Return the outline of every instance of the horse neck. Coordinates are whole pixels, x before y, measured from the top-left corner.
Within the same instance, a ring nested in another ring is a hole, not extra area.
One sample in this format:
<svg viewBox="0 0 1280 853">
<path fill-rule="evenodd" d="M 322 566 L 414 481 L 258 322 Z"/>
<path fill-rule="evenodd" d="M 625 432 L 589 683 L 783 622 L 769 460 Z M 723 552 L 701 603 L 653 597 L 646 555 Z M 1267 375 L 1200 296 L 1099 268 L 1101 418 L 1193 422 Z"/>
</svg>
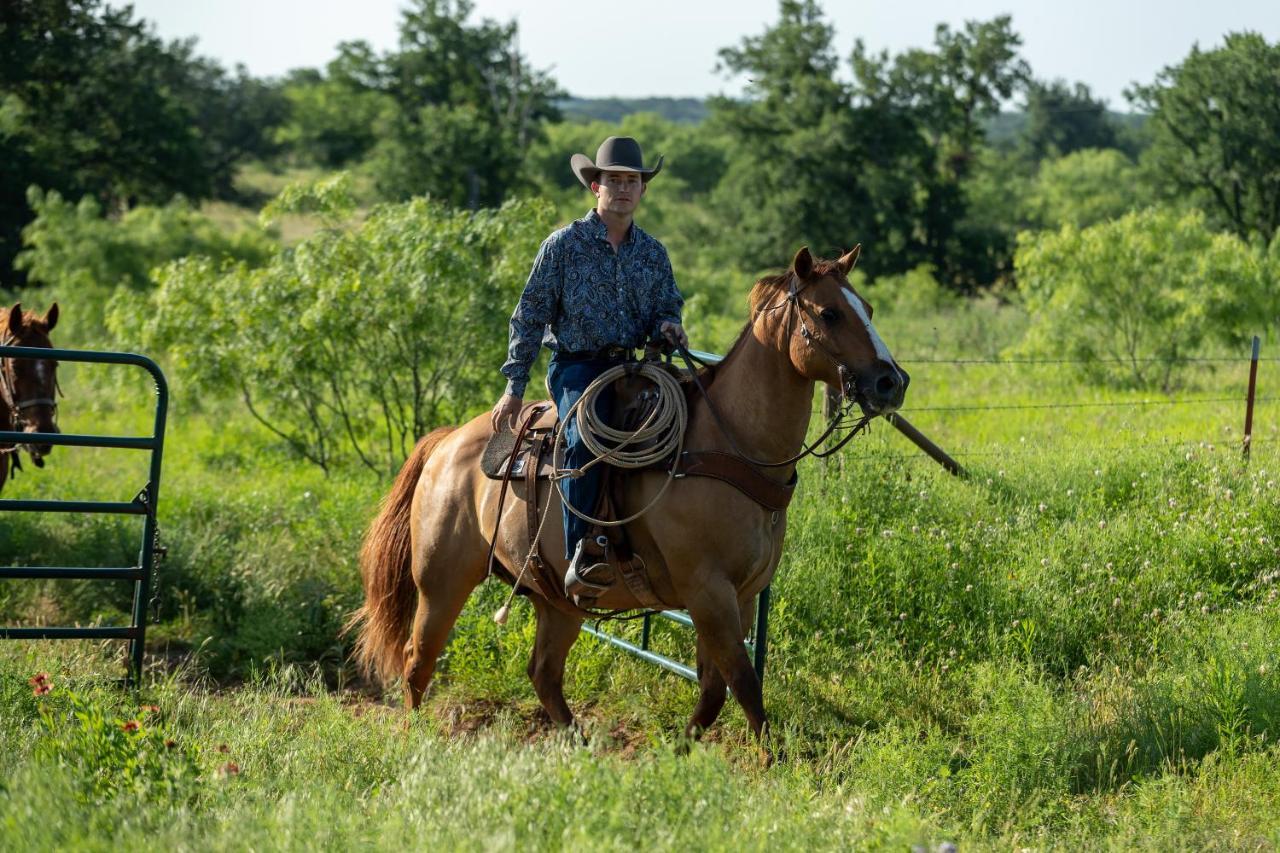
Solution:
<svg viewBox="0 0 1280 853">
<path fill-rule="evenodd" d="M 744 338 L 717 369 L 716 378 L 708 392 L 725 428 L 732 433 L 733 443 L 718 434 L 711 440 L 720 449 L 731 450 L 734 443 L 740 452 L 758 461 L 780 461 L 795 455 L 802 449 L 812 411 L 814 383 L 796 373 L 788 357 L 767 340 L 767 324 L 761 321 L 755 323 L 744 332 Z M 774 469 L 780 476 L 789 477 L 794 465 Z"/>
</svg>

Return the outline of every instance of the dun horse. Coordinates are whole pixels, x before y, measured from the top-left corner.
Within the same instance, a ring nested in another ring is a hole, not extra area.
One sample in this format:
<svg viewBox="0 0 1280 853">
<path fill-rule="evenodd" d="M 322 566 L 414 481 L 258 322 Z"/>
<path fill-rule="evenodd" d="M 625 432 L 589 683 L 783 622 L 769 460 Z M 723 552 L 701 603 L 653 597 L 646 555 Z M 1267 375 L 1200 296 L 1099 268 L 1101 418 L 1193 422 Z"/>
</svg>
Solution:
<svg viewBox="0 0 1280 853">
<path fill-rule="evenodd" d="M 835 261 L 814 260 L 807 248 L 799 250 L 788 272 L 758 281 L 750 293 L 751 319 L 715 372 L 707 394 L 715 411 L 696 396 L 690 404 L 686 448 L 737 453 L 758 461 L 784 461 L 802 452 L 817 382 L 840 388 L 869 415 L 888 414 L 901 406 L 908 381 L 871 325 L 871 307 L 850 287 L 847 276 L 857 260 L 858 248 Z M 486 578 L 486 558 L 499 504 L 499 484 L 482 476 L 479 460 L 492 429 L 487 413 L 462 426 L 439 428 L 420 440 L 395 481 L 365 539 L 360 559 L 366 599 L 351 621 L 360 627 L 356 656 L 385 679 L 403 677 L 406 708 L 419 706 L 451 629 L 471 592 Z M 688 610 L 696 631 L 700 696 L 685 733 L 695 737 L 716 720 L 726 700 L 726 682 L 758 737 L 767 725 L 761 686 L 743 644 L 754 598 L 770 582 L 780 558 L 787 523 L 786 512 L 771 512 L 721 480 L 690 477 L 673 481 L 663 501 L 627 528 L 635 551 L 643 557 L 655 593 L 665 603 Z M 538 697 L 553 721 L 567 727 L 574 720 L 562 691 L 565 661 L 580 631 L 581 620 L 531 594 L 537 619 L 536 640 L 528 671 Z M 530 536 L 524 508 L 508 500 L 499 528 L 496 557 L 513 576 L 520 570 Z M 647 504 L 666 481 L 664 471 L 647 471 L 627 478 L 619 517 Z M 545 524 L 541 551 L 564 575 L 562 534 L 559 524 Z M 597 607 L 620 610 L 639 606 L 622 583 L 597 600 Z M 793 465 L 760 469 L 763 476 L 785 483 L 795 470 Z M 555 490 L 544 483 L 540 504 L 560 512 Z"/>
<path fill-rule="evenodd" d="M 56 424 L 57 362 L 51 359 L 0 359 L 0 431 L 12 431 L 54 433 L 59 431 Z M 19 302 L 8 309 L 0 309 L 0 345 L 52 348 L 49 333 L 56 326 L 59 310 L 56 302 L 51 306 L 43 318 L 31 311 L 24 312 Z M 36 467 L 43 467 L 43 460 L 51 451 L 51 445 L 0 445 L 0 490 L 8 479 L 11 470 L 16 471 L 20 466 L 18 452 L 27 449 Z"/>
</svg>

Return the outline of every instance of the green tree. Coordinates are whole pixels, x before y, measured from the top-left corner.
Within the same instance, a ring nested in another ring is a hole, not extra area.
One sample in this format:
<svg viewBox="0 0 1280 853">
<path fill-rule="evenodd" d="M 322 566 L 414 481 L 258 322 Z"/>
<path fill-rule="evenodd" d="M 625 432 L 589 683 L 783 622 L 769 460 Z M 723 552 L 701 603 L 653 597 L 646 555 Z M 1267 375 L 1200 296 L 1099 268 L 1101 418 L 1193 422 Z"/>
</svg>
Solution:
<svg viewBox="0 0 1280 853">
<path fill-rule="evenodd" d="M 861 240 L 875 253 L 877 269 L 897 267 L 912 250 L 916 207 L 914 166 L 925 145 L 913 127 L 873 99 L 855 109 L 849 87 L 836 78 L 839 62 L 832 45 L 834 32 L 813 0 L 782 0 L 778 21 L 763 32 L 719 53 L 723 71 L 748 78 L 746 99 L 713 98 L 711 126 L 730 140 L 727 171 L 714 192 L 711 204 L 734 231 L 734 257 L 748 266 L 775 266 L 784 263 L 800 244 L 808 244 L 821 254 L 831 255 Z"/>
<path fill-rule="evenodd" d="M 1049 82 L 1033 81 L 1026 86 L 1025 97 L 1026 126 L 1023 133 L 1022 144 L 1028 155 L 1036 161 L 1055 155 L 1061 156 L 1086 148 L 1100 149 L 1116 147 L 1118 140 L 1116 128 L 1109 118 L 1105 103 L 1094 99 L 1088 86 L 1078 82 L 1072 87 L 1060 79 Z"/>
<path fill-rule="evenodd" d="M 111 213 L 137 203 L 163 203 L 177 192 L 195 200 L 230 191 L 235 164 L 242 156 L 268 153 L 270 124 L 282 115 L 283 104 L 274 89 L 241 73 L 230 77 L 214 63 L 196 58 L 192 42 L 163 43 L 129 8 L 105 7 L 100 0 L 25 0 L 0 5 L 0 200 L 0 276 L 7 276 L 20 244 L 20 229 L 34 214 L 26 205 L 26 189 L 33 184 L 75 198 L 91 194 Z"/>
<path fill-rule="evenodd" d="M 1066 224 L 1058 231 L 1021 233 L 1015 261 L 1017 278 L 1031 321 L 1018 352 L 1088 360 L 1084 372 L 1102 379 L 1170 388 L 1175 369 L 1210 340 L 1235 344 L 1256 331 L 1264 316 L 1274 317 L 1275 287 L 1264 252 L 1232 235 L 1212 230 L 1201 211 L 1180 212 L 1151 208 L 1083 229 Z"/>
<path fill-rule="evenodd" d="M 1150 177 L 1171 197 L 1188 196 L 1205 206 L 1213 220 L 1244 238 L 1255 233 L 1270 241 L 1280 226 L 1280 93 L 1280 44 L 1268 44 L 1260 34 L 1248 32 L 1227 35 L 1223 47 L 1203 52 L 1197 46 L 1181 64 L 1163 69 L 1151 85 L 1134 87 L 1128 94 L 1138 108 L 1150 113 L 1151 144 L 1144 159 Z"/>
<path fill-rule="evenodd" d="M 381 62 L 367 43 L 359 41 L 339 44 L 339 56 L 328 64 L 324 73 L 309 69 L 293 72 L 283 87 L 283 95 L 289 103 L 288 119 L 276 130 L 275 140 L 300 160 L 332 169 L 354 164 L 366 156 L 378 140 L 379 130 L 389 118 L 396 103 L 385 90 L 386 82 Z"/>
<path fill-rule="evenodd" d="M 486 19 L 477 24 L 468 24 L 474 5 L 468 0 L 415 0 L 402 13 L 399 50 L 382 59 L 386 90 L 398 106 L 393 118 L 381 128 L 381 140 L 373 152 L 370 168 L 383 195 L 394 200 L 425 192 L 452 205 L 473 208 L 500 203 L 518 179 L 526 150 L 539 134 L 543 121 L 559 118 L 553 102 L 562 94 L 548 74 L 530 68 L 517 48 L 517 24 L 502 24 Z"/>
<path fill-rule="evenodd" d="M 856 100 L 880 107 L 877 114 L 867 118 L 889 127 L 900 127 L 924 140 L 924 148 L 909 145 L 906 131 L 893 136 L 895 146 L 915 154 L 905 157 L 898 180 L 912 183 L 908 240 L 895 271 L 903 271 L 926 262 L 948 286 L 967 291 L 1000 278 L 1008 266 L 1010 234 L 1007 225 L 993 225 L 987 209 L 970 216 L 973 200 L 986 201 L 989 175 L 982 174 L 986 124 L 1029 77 L 1029 68 L 1017 53 L 1021 43 L 1007 15 L 987 21 L 968 21 L 959 32 L 944 24 L 937 26 L 933 49 L 912 49 L 891 58 L 887 52 L 871 55 L 859 41 L 852 54 Z"/>
</svg>

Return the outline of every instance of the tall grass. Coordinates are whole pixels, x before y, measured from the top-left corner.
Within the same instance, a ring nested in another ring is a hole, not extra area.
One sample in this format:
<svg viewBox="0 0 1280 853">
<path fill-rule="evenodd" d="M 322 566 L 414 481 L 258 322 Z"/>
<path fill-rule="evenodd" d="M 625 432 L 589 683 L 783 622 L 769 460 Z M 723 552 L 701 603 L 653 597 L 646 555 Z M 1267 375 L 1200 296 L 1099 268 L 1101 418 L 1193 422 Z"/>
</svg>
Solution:
<svg viewBox="0 0 1280 853">
<path fill-rule="evenodd" d="M 913 375 L 906 415 L 967 465 L 969 479 L 953 479 L 883 424 L 829 463 L 805 463 L 777 578 L 765 696 L 775 727 L 776 765 L 762 769 L 737 707 L 730 707 L 706 744 L 683 756 L 672 739 L 694 704 L 695 688 L 587 638 L 573 650 L 566 682 L 570 702 L 584 720 L 590 747 L 554 733 L 541 716 L 524 671 L 534 636 L 530 609 L 519 606 L 505 629 L 490 620 L 504 589 L 486 584 L 461 617 L 435 695 L 405 733 L 400 710 L 343 688 L 352 680 L 338 626 L 360 597 L 354 559 L 362 530 L 387 484 L 358 470 L 322 475 L 263 437 L 231 403 L 185 400 L 179 382 L 160 508 L 171 557 L 161 576 L 164 623 L 151 632 L 153 650 L 187 662 L 173 671 L 158 659 L 142 701 L 162 710 L 142 721 L 181 747 L 157 778 L 107 796 L 96 780 L 122 772 L 132 740 L 100 754 L 77 746 L 140 715 L 136 700 L 105 685 L 121 658 L 116 644 L 8 644 L 0 652 L 0 825 L 13 848 L 144 843 L 180 847 L 343 847 L 433 843 L 462 847 L 894 847 L 915 845 L 1261 847 L 1280 843 L 1280 686 L 1275 657 L 1280 644 L 1280 463 L 1274 405 L 1260 408 L 1252 463 L 1239 460 L 1244 364 L 1204 365 L 1183 376 L 1177 399 L 1233 397 L 1228 403 L 977 410 L 991 404 L 1140 403 L 1168 399 L 1089 385 L 1067 365 L 951 365 L 925 359 L 967 354 L 997 355 L 1023 322 L 1014 308 L 970 302 L 912 315 L 879 310 L 876 323 Z M 135 522 L 88 517 L 0 517 L 0 563 L 128 565 L 139 541 Z M 125 453 L 58 448 L 44 471 L 28 471 L 4 496 L 129 498 L 141 482 L 142 461 Z M 124 619 L 128 591 L 100 585 L 10 583 L 0 586 L 0 620 L 89 621 Z M 82 372 L 67 383 L 64 430 L 130 432 L 145 427 L 145 398 L 81 407 L 91 380 Z M 658 648 L 691 659 L 689 633 L 665 624 L 655 631 Z M 47 670 L 57 689 L 35 697 L 27 678 Z"/>
</svg>

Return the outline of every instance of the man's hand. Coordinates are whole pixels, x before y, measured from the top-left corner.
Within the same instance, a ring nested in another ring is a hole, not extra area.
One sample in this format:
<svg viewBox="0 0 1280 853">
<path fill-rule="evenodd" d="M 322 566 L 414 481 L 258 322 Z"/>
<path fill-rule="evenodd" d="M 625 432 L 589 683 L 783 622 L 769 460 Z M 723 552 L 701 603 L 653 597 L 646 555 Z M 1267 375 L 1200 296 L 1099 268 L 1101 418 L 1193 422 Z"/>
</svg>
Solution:
<svg viewBox="0 0 1280 853">
<path fill-rule="evenodd" d="M 670 321 L 664 321 L 661 325 L 659 331 L 667 340 L 673 344 L 677 344 L 682 347 L 688 349 L 688 338 L 682 326 L 678 323 L 674 323 Z"/>
<path fill-rule="evenodd" d="M 491 422 L 494 433 L 503 429 L 514 431 L 516 422 L 523 405 L 523 399 L 509 394 L 504 394 L 492 409 Z"/>
</svg>

